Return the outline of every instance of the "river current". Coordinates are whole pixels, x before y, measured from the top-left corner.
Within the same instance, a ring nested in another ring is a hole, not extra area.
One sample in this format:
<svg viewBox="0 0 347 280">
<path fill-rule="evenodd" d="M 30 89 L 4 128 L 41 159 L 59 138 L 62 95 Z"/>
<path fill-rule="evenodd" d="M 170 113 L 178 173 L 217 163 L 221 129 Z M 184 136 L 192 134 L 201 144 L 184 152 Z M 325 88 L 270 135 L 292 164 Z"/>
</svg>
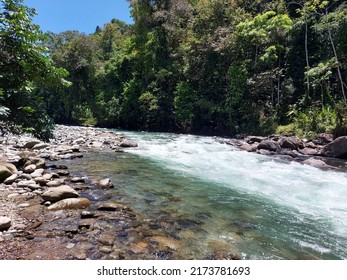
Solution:
<svg viewBox="0 0 347 280">
<path fill-rule="evenodd" d="M 140 147 L 127 149 L 125 153 L 103 152 L 91 152 L 81 159 L 74 160 L 69 170 L 81 171 L 91 176 L 110 177 L 118 188 L 126 194 L 120 199 L 147 218 L 173 221 L 170 234 L 185 244 L 180 255 L 187 259 L 201 259 L 219 248 L 226 248 L 245 259 L 347 259 L 347 173 L 334 171 L 325 171 L 298 163 L 241 151 L 229 145 L 222 144 L 212 137 L 207 137 L 161 133 L 125 132 L 126 138 L 136 141 Z"/>
</svg>

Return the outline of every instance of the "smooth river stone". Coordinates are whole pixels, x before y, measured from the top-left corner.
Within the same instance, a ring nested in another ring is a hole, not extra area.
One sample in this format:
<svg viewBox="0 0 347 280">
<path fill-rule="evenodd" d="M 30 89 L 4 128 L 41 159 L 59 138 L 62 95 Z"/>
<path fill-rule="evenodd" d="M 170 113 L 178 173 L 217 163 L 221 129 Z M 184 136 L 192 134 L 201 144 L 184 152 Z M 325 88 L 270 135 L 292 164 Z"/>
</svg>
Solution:
<svg viewBox="0 0 347 280">
<path fill-rule="evenodd" d="M 48 207 L 48 210 L 53 211 L 68 209 L 83 209 L 89 207 L 91 203 L 90 202 L 87 198 L 69 198 L 62 200 L 55 203 Z"/>
<path fill-rule="evenodd" d="M 74 189 L 69 186 L 65 185 L 57 187 L 54 188 L 51 188 L 42 194 L 42 197 L 45 201 L 56 202 L 63 199 L 70 198 L 75 198 L 79 196 L 79 195 Z"/>
</svg>

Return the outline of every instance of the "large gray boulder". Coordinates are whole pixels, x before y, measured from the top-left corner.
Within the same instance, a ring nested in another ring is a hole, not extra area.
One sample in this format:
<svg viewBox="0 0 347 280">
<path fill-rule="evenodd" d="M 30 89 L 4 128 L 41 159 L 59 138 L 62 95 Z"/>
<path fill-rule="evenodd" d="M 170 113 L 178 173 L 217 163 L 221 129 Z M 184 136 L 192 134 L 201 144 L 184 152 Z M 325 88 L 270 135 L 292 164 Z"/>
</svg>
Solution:
<svg viewBox="0 0 347 280">
<path fill-rule="evenodd" d="M 347 159 L 347 136 L 343 136 L 336 139 L 332 142 L 327 145 L 322 149 L 321 154 L 323 156 L 336 158 Z"/>
</svg>

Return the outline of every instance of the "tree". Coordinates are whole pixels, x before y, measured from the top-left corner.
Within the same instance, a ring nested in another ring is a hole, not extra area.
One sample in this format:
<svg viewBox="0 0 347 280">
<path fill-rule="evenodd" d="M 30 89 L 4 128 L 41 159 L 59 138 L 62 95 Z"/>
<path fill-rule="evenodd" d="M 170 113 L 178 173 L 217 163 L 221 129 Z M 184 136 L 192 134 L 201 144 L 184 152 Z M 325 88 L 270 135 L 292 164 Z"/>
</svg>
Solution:
<svg viewBox="0 0 347 280">
<path fill-rule="evenodd" d="M 33 91 L 36 85 L 68 85 L 69 83 L 63 79 L 68 73 L 63 69 L 54 67 L 51 59 L 47 54 L 47 50 L 43 44 L 46 38 L 38 26 L 32 23 L 32 18 L 36 12 L 24 5 L 22 0 L 1 0 L 0 25 L 0 87 L 3 91 L 1 103 L 10 109 L 10 113 L 7 120 L 25 128 L 39 137 L 47 139 L 51 136 L 51 122 L 47 116 L 45 111 L 42 107 L 42 99 L 35 95 Z"/>
</svg>

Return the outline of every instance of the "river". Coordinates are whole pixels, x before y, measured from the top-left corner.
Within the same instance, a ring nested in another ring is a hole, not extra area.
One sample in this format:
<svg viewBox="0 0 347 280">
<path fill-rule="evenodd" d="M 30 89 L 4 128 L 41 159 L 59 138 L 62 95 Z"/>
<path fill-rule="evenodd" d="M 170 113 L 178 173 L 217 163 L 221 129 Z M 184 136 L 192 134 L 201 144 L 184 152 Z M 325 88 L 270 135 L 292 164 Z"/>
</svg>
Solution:
<svg viewBox="0 0 347 280">
<path fill-rule="evenodd" d="M 347 259 L 347 174 L 343 172 L 325 171 L 298 163 L 241 151 L 234 147 L 218 142 L 215 138 L 164 133 L 125 132 L 126 138 L 134 140 L 139 144 L 138 148 L 127 149 L 125 153 L 101 152 L 89 152 L 84 158 L 74 160 L 69 168 L 73 172 L 83 172 L 91 176 L 111 178 L 116 185 L 115 194 L 120 190 L 126 195 L 116 197 L 146 217 L 159 220 L 158 230 L 166 231 L 170 236 L 182 241 L 185 245 L 180 253 L 184 259 L 205 259 L 217 249 L 222 248 L 235 253 L 246 259 Z"/>
</svg>

